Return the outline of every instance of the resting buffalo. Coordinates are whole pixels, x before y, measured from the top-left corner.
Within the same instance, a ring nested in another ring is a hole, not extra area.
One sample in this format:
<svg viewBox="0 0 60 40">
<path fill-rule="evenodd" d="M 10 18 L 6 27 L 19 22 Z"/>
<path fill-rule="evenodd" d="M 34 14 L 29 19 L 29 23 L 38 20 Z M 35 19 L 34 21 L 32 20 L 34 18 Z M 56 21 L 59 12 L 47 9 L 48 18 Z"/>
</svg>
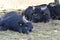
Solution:
<svg viewBox="0 0 60 40">
<path fill-rule="evenodd" d="M 48 22 L 49 21 L 51 17 L 50 16 L 50 12 L 46 4 L 41 4 L 43 5 L 38 6 L 36 9 L 38 8 L 40 11 L 40 22 Z"/>
<path fill-rule="evenodd" d="M 25 15 L 26 19 L 30 21 L 32 20 L 32 14 L 34 10 L 32 6 L 30 6 L 21 14 Z"/>
<path fill-rule="evenodd" d="M 13 11 L 11 12 L 6 13 L 2 18 L 1 16 L 0 25 L 0 30 L 4 30 L 3 31 L 7 30 L 11 30 L 24 33 L 28 33 L 28 32 L 32 31 L 33 26 L 32 25 L 30 22 L 25 19 L 25 16 L 22 16 Z"/>
<path fill-rule="evenodd" d="M 55 3 L 49 3 L 48 6 L 49 9 L 51 14 L 51 18 L 57 20 L 55 19 L 60 19 L 60 5 L 58 5 Z"/>
<path fill-rule="evenodd" d="M 49 9 L 48 9 L 46 4 L 41 4 L 43 5 L 34 6 L 30 6 L 25 10 L 23 14 L 24 14 L 27 19 L 33 22 L 48 22 L 50 19 L 50 14 Z"/>
</svg>

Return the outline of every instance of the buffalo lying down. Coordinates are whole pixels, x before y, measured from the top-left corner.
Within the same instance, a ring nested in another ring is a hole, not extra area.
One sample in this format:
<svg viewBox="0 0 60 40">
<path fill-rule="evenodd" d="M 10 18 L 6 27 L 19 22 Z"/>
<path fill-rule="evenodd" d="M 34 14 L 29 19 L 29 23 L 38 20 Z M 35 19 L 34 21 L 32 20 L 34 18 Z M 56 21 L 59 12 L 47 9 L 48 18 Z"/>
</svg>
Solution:
<svg viewBox="0 0 60 40">
<path fill-rule="evenodd" d="M 3 16 L 0 21 L 0 30 L 4 30 L 3 31 L 7 30 L 11 30 L 19 32 L 26 33 L 31 32 L 33 27 L 31 23 L 25 19 L 25 17 L 20 15 L 15 12 L 9 12 Z"/>
<path fill-rule="evenodd" d="M 23 14 L 24 14 L 27 19 L 34 22 L 48 22 L 50 19 L 50 13 L 48 7 L 47 9 L 47 5 L 43 4 L 43 5 L 34 6 L 30 6 L 25 10 Z"/>
<path fill-rule="evenodd" d="M 55 19 L 60 20 L 60 5 L 59 5 L 55 3 L 50 3 L 48 6 L 49 9 L 51 13 L 51 18 L 57 20 Z"/>
<path fill-rule="evenodd" d="M 39 12 L 38 12 L 40 15 L 40 22 L 48 22 L 49 21 L 51 17 L 50 16 L 50 12 L 46 4 L 43 4 L 39 6 L 35 9 L 39 9 L 41 11 Z M 37 10 L 36 12 L 37 14 Z"/>
<path fill-rule="evenodd" d="M 25 15 L 26 19 L 30 21 L 32 20 L 32 14 L 34 11 L 33 7 L 31 6 L 30 6 L 21 14 Z"/>
</svg>

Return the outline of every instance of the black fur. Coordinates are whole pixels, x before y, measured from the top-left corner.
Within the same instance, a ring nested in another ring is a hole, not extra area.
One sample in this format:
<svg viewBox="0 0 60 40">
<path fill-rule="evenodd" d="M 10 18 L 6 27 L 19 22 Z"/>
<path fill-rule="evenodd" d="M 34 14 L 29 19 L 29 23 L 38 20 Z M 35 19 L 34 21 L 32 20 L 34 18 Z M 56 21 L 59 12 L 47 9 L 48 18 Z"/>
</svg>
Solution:
<svg viewBox="0 0 60 40">
<path fill-rule="evenodd" d="M 15 12 L 9 12 L 3 16 L 0 21 L 0 30 L 5 30 L 3 31 L 7 30 L 11 30 L 15 31 L 20 32 L 28 33 L 28 31 L 32 30 L 33 27 L 31 23 L 29 22 L 24 22 L 23 18 L 24 17 L 20 15 Z"/>
<path fill-rule="evenodd" d="M 28 20 L 35 22 L 48 22 L 50 19 L 50 12 L 48 8 L 46 4 L 41 4 L 43 5 L 34 6 L 30 6 L 25 10 L 23 14 L 25 15 Z M 47 7 L 45 10 L 41 10 L 41 7 Z M 33 7 L 34 7 L 34 8 L 33 9 Z M 44 14 L 45 14 L 45 15 L 44 16 Z"/>
</svg>

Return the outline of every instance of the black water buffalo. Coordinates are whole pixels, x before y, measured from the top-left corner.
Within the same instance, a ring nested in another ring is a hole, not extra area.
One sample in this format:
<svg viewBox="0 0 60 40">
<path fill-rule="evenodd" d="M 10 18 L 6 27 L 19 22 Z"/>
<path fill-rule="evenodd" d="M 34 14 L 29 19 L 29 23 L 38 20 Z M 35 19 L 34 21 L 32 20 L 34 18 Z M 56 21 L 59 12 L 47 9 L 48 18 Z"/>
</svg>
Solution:
<svg viewBox="0 0 60 40">
<path fill-rule="evenodd" d="M 60 20 L 60 5 L 56 5 L 54 9 L 56 14 L 56 19 Z"/>
<path fill-rule="evenodd" d="M 4 30 L 3 31 L 7 30 L 11 30 L 24 33 L 28 33 L 28 32 L 32 31 L 33 26 L 32 25 L 30 22 L 25 19 L 25 16 L 22 16 L 13 11 L 11 12 L 9 12 L 2 17 L 1 16 L 0 25 L 0 30 Z"/>
<path fill-rule="evenodd" d="M 35 9 L 38 9 L 39 9 L 40 13 L 40 22 L 48 22 L 49 21 L 51 17 L 50 16 L 50 12 L 46 4 L 43 4 L 39 6 Z M 38 10 L 36 10 L 36 11 L 37 11 Z"/>
<path fill-rule="evenodd" d="M 31 6 L 30 6 L 21 14 L 25 15 L 26 19 L 30 21 L 32 20 L 32 14 L 34 11 L 33 7 Z"/>
<path fill-rule="evenodd" d="M 57 17 L 59 16 L 57 15 L 60 14 L 59 8 L 60 9 L 59 5 L 58 5 L 55 3 L 49 3 L 48 5 L 49 11 L 50 9 L 51 18 L 55 20 L 60 18 Z"/>
<path fill-rule="evenodd" d="M 27 19 L 34 22 L 48 22 L 50 19 L 50 14 L 49 9 L 48 9 L 46 4 L 42 4 L 44 5 L 32 6 L 30 6 L 25 10 L 23 14 L 24 14 Z"/>
</svg>

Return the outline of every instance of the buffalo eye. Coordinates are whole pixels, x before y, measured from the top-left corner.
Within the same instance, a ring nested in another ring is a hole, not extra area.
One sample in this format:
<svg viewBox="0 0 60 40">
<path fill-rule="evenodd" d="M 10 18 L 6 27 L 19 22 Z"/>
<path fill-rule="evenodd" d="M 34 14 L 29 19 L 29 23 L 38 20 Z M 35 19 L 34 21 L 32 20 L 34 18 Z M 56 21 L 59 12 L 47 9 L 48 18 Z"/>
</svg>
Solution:
<svg viewBox="0 0 60 40">
<path fill-rule="evenodd" d="M 18 22 L 19 25 L 22 26 L 23 26 L 23 23 Z"/>
<path fill-rule="evenodd" d="M 21 23 L 18 25 L 22 26 L 24 24 Z"/>
<path fill-rule="evenodd" d="M 32 14 L 34 16 L 38 14 Z"/>
</svg>

